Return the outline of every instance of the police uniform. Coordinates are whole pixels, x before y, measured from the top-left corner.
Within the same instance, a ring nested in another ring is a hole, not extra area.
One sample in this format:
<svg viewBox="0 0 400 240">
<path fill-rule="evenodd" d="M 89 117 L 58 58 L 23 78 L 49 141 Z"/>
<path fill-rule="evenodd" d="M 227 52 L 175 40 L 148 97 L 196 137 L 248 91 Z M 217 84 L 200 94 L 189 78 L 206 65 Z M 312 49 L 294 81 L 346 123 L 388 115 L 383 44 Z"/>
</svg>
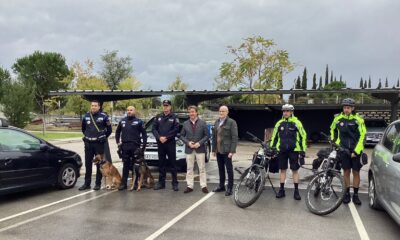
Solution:
<svg viewBox="0 0 400 240">
<path fill-rule="evenodd" d="M 166 165 L 170 166 L 172 177 L 172 186 L 178 186 L 177 175 L 177 170 L 175 165 L 176 159 L 176 142 L 175 138 L 179 130 L 179 121 L 175 113 L 170 112 L 167 116 L 163 113 L 157 115 L 153 123 L 152 132 L 157 141 L 158 146 L 159 168 L 159 181 L 158 185 L 165 187 L 166 171 Z M 159 141 L 160 136 L 164 136 L 168 139 L 164 144 Z"/>
<path fill-rule="evenodd" d="M 283 118 L 276 123 L 273 133 L 271 141 L 270 146 L 277 149 L 279 152 L 278 156 L 279 164 L 279 169 L 286 170 L 288 167 L 288 158 L 289 160 L 291 170 L 296 171 L 301 167 L 298 161 L 299 153 L 301 152 L 305 152 L 307 147 L 306 142 L 307 136 L 302 124 L 296 116 L 292 116 L 288 118 Z"/>
<path fill-rule="evenodd" d="M 93 160 L 94 156 L 98 154 L 104 154 L 105 150 L 105 143 L 107 142 L 107 138 L 111 135 L 112 131 L 111 124 L 108 117 L 105 113 L 101 112 L 93 113 L 89 112 L 85 114 L 82 123 L 82 131 L 84 135 L 83 140 L 84 140 L 85 156 L 85 166 L 86 170 L 85 177 L 85 185 L 89 187 L 91 183 Z M 100 171 L 100 166 L 96 164 L 96 180 L 95 185 L 100 187 L 101 183 L 102 175 Z"/>
<path fill-rule="evenodd" d="M 123 163 L 122 186 L 127 186 L 127 179 L 129 174 L 129 170 L 133 164 L 133 160 L 135 150 L 140 147 L 141 143 L 144 151 L 147 141 L 147 134 L 144 127 L 144 122 L 140 119 L 139 119 L 134 116 L 127 116 L 120 121 L 117 127 L 115 135 L 116 143 L 119 144 L 121 140 L 122 159 Z"/>
<path fill-rule="evenodd" d="M 366 131 L 364 120 L 356 113 L 348 115 L 348 116 L 342 112 L 342 113 L 336 116 L 333 121 L 330 128 L 331 135 L 331 139 L 337 144 L 346 149 L 349 150 L 349 153 L 355 153 L 356 156 L 352 159 L 351 154 L 343 154 L 339 157 L 342 161 L 342 168 L 346 170 L 351 169 L 355 171 L 359 171 L 362 166 L 360 162 L 359 158 L 364 148 L 364 142 Z"/>
</svg>

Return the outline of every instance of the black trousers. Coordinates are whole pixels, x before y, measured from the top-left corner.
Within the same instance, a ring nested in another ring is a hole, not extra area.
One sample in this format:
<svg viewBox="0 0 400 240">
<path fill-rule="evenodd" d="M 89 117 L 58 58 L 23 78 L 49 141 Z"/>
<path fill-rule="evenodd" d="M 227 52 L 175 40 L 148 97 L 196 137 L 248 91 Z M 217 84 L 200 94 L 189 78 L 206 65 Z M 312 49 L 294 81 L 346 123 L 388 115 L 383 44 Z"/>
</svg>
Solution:
<svg viewBox="0 0 400 240">
<path fill-rule="evenodd" d="M 85 141 L 84 143 L 85 157 L 85 166 L 86 170 L 85 175 L 85 185 L 86 185 L 90 186 L 91 184 L 93 161 L 93 160 L 96 154 L 104 154 L 105 144 L 106 143 L 94 142 L 89 142 Z M 96 180 L 95 184 L 97 185 L 101 185 L 102 175 L 100 170 L 100 166 L 98 163 L 96 166 Z"/>
<path fill-rule="evenodd" d="M 138 145 L 131 142 L 127 142 L 129 143 L 122 143 L 121 147 L 122 153 L 123 168 L 122 173 L 122 185 L 127 185 L 127 181 L 130 169 L 132 172 L 133 173 L 134 160 L 134 154 L 136 150 L 139 146 Z M 132 176 L 133 178 L 133 174 L 132 173 Z"/>
<path fill-rule="evenodd" d="M 225 154 L 217 153 L 217 160 L 219 172 L 219 179 L 220 177 L 219 186 L 222 188 L 224 188 L 225 184 L 225 167 L 228 177 L 228 183 L 227 187 L 228 189 L 232 189 L 233 187 L 233 183 L 234 175 L 233 170 L 232 159 L 230 158 L 228 158 L 228 154 Z"/>
<path fill-rule="evenodd" d="M 169 141 L 163 144 L 158 142 L 158 146 L 159 168 L 159 183 L 165 185 L 166 176 L 166 172 L 167 166 L 169 167 L 171 172 L 172 178 L 172 185 L 178 185 L 177 177 L 176 160 L 176 142 L 174 141 Z"/>
</svg>

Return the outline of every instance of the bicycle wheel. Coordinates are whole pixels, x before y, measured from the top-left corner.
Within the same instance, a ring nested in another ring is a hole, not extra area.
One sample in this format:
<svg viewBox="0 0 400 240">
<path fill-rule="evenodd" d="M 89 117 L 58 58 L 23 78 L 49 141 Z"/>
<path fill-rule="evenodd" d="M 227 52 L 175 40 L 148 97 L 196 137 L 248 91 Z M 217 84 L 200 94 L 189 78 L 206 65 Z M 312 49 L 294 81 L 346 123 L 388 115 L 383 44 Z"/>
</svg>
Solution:
<svg viewBox="0 0 400 240">
<path fill-rule="evenodd" d="M 264 169 L 256 165 L 254 165 L 249 168 L 245 170 L 245 171 L 240 178 L 239 182 L 236 184 L 234 192 L 234 200 L 237 205 L 242 208 L 248 207 L 254 203 L 260 196 L 264 188 L 265 182 L 265 173 Z"/>
<path fill-rule="evenodd" d="M 344 181 L 343 177 L 339 172 L 333 171 L 325 171 L 319 173 L 312 179 L 308 185 L 307 190 L 305 201 L 308 208 L 312 213 L 319 215 L 326 215 L 336 210 L 341 204 L 343 200 L 346 190 Z"/>
</svg>

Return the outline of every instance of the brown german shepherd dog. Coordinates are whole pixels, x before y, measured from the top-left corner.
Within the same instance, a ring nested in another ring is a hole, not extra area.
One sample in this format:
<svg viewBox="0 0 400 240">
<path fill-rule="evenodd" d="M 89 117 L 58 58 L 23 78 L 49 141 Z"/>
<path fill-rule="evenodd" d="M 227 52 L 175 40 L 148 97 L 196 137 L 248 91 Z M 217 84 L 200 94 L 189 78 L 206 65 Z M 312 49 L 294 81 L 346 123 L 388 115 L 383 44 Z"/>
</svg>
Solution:
<svg viewBox="0 0 400 240">
<path fill-rule="evenodd" d="M 97 154 L 93 160 L 94 165 L 95 164 L 99 164 L 100 166 L 100 170 L 105 179 L 106 190 L 111 190 L 116 189 L 120 186 L 121 182 L 121 176 L 116 167 L 112 165 L 112 163 L 108 161 L 104 158 L 104 154 Z"/>
</svg>

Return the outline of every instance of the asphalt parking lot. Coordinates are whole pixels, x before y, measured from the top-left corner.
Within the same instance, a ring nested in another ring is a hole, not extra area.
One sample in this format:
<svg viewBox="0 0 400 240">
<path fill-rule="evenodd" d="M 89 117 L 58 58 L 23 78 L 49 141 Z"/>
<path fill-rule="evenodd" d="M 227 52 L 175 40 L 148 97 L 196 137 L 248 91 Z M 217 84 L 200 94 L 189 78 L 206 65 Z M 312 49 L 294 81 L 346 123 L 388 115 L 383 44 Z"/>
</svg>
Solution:
<svg viewBox="0 0 400 240">
<path fill-rule="evenodd" d="M 323 217 L 314 215 L 308 211 L 304 201 L 295 201 L 292 197 L 291 180 L 289 175 L 287 195 L 285 199 L 276 199 L 272 190 L 268 185 L 259 200 L 248 209 L 240 209 L 234 203 L 232 198 L 219 193 L 202 194 L 197 183 L 193 193 L 183 194 L 185 183 L 180 181 L 180 192 L 173 192 L 169 183 L 166 190 L 155 191 L 146 188 L 142 192 L 94 190 L 81 192 L 76 189 L 83 183 L 83 178 L 79 179 L 75 189 L 60 191 L 50 188 L 42 189 L 0 197 L 0 239 L 164 239 L 321 239 L 398 239 L 400 235 L 400 227 L 383 211 L 370 210 L 367 203 L 366 178 L 363 174 L 363 186 L 361 196 L 362 206 L 356 207 L 351 204 L 342 206 L 332 214 Z M 251 154 L 258 146 L 251 143 L 241 143 L 234 164 L 239 169 L 248 166 Z M 209 188 L 214 188 L 218 179 L 215 160 L 207 164 Z M 80 151 L 81 145 L 77 143 L 63 143 L 62 147 L 75 150 L 83 156 Z M 300 188 L 304 189 L 307 183 L 308 170 L 302 169 L 302 183 Z M 310 148 L 307 161 L 310 162 L 318 148 L 323 146 L 317 145 Z M 279 182 L 275 173 L 272 177 L 274 184 Z M 235 172 L 235 179 L 239 178 L 239 173 Z M 180 173 L 180 179 L 184 179 L 184 173 Z M 303 197 L 305 190 L 300 190 Z"/>
</svg>

